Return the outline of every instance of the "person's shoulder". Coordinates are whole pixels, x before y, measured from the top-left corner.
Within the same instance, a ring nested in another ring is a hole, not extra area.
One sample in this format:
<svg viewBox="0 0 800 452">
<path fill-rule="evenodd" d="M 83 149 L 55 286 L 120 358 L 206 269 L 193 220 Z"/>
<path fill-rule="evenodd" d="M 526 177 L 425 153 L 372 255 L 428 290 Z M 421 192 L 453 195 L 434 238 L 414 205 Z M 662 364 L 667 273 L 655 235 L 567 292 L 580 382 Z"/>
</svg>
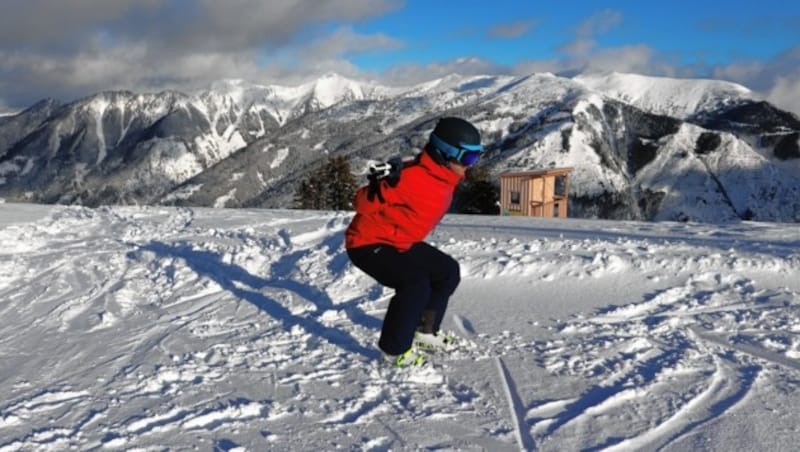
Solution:
<svg viewBox="0 0 800 452">
<path fill-rule="evenodd" d="M 414 167 L 419 166 L 422 155 L 422 153 L 410 156 L 405 156 L 401 158 L 402 168 L 406 169 Z"/>
<path fill-rule="evenodd" d="M 420 162 L 420 155 L 413 156 L 407 156 L 402 158 L 402 164 L 401 169 L 402 173 L 401 177 L 415 173 L 423 169 L 422 168 Z"/>
</svg>

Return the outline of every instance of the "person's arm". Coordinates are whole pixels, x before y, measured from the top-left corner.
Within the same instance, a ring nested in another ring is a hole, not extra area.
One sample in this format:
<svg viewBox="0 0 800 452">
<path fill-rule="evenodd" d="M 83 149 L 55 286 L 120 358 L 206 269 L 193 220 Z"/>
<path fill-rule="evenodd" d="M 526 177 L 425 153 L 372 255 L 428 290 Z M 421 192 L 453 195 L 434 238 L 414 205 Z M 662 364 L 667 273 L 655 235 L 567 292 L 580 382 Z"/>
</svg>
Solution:
<svg viewBox="0 0 800 452">
<path fill-rule="evenodd" d="M 400 157 L 396 157 L 385 163 L 372 166 L 368 177 L 369 181 L 368 185 L 359 189 L 356 193 L 353 203 L 355 210 L 360 213 L 369 213 L 379 210 L 382 204 L 393 205 L 397 200 L 397 195 L 395 189 L 399 182 L 404 163 Z"/>
<path fill-rule="evenodd" d="M 398 202 L 398 197 L 394 188 L 389 185 L 386 180 L 379 181 L 380 197 L 376 196 L 370 196 L 370 186 L 364 186 L 358 189 L 353 200 L 353 206 L 357 213 L 366 214 L 380 210 L 385 205 L 390 206 Z"/>
</svg>

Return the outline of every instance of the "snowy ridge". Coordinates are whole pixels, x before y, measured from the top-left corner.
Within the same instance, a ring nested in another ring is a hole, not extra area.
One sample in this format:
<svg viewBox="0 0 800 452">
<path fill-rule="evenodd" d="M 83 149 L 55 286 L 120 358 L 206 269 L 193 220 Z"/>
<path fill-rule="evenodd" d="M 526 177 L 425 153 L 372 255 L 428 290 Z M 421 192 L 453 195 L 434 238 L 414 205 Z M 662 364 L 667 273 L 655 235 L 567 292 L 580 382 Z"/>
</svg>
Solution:
<svg viewBox="0 0 800 452">
<path fill-rule="evenodd" d="M 448 215 L 429 239 L 462 263 L 462 280 L 443 326 L 462 335 L 461 347 L 450 355 L 431 357 L 438 367 L 424 372 L 397 372 L 382 364 L 375 343 L 390 293 L 350 265 L 341 243 L 350 214 L 331 212 L 120 207 L 99 209 L 0 204 L 0 316 L 0 352 L 5 363 L 0 372 L 0 450 L 130 449 L 319 450 L 333 448 L 375 450 L 461 449 L 474 450 L 688 449 L 704 443 L 722 449 L 792 450 L 796 446 L 800 363 L 800 251 L 800 234 L 794 225 L 743 222 L 729 225 L 558 220 Z"/>
<path fill-rule="evenodd" d="M 679 79 L 612 72 L 608 74 L 580 75 L 572 78 L 577 82 L 603 94 L 654 113 L 685 119 L 698 113 L 731 105 L 744 99 L 753 98 L 753 93 L 748 89 L 738 84 L 716 80 Z"/>
<path fill-rule="evenodd" d="M 368 82 L 360 82 L 346 78 L 334 73 L 328 73 L 317 79 L 297 86 L 263 85 L 253 84 L 239 79 L 224 80 L 213 83 L 209 90 L 199 93 L 198 96 L 210 104 L 223 102 L 234 105 L 240 110 L 251 108 L 267 111 L 279 124 L 284 125 L 288 121 L 301 115 L 309 108 L 313 111 L 327 108 L 340 102 L 368 99 L 378 99 L 388 96 L 393 90 Z"/>
</svg>

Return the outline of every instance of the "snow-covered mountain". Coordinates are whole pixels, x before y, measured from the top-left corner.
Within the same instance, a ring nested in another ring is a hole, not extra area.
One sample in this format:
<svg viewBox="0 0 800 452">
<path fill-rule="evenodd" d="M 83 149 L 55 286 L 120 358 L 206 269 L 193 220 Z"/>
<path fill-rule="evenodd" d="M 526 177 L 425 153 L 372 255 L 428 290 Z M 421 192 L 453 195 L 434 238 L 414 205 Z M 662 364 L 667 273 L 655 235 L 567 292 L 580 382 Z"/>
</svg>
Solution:
<svg viewBox="0 0 800 452">
<path fill-rule="evenodd" d="M 800 221 L 800 119 L 756 99 L 742 86 L 716 80 L 683 80 L 616 73 L 568 78 L 545 73 L 526 76 L 450 76 L 415 86 L 389 87 L 346 79 L 333 73 L 297 87 L 255 85 L 241 80 L 220 81 L 205 91 L 189 95 L 175 92 L 144 94 L 121 92 L 102 93 L 64 105 L 54 101 L 44 101 L 17 115 L 0 118 L 0 197 L 14 201 L 87 204 L 136 203 L 239 207 L 290 207 L 297 182 L 329 156 L 348 155 L 356 171 L 362 171 L 368 162 L 418 151 L 440 115 L 460 115 L 479 125 L 489 152 L 483 162 L 494 173 L 561 166 L 576 167 L 571 179 L 571 216 L 623 219 L 724 220 L 744 219 Z"/>
<path fill-rule="evenodd" d="M 687 119 L 700 112 L 712 112 L 738 104 L 753 96 L 750 90 L 737 84 L 715 80 L 660 78 L 651 77 L 633 74 L 609 73 L 601 75 L 579 75 L 572 79 L 589 88 L 648 112 L 683 119 Z"/>
</svg>

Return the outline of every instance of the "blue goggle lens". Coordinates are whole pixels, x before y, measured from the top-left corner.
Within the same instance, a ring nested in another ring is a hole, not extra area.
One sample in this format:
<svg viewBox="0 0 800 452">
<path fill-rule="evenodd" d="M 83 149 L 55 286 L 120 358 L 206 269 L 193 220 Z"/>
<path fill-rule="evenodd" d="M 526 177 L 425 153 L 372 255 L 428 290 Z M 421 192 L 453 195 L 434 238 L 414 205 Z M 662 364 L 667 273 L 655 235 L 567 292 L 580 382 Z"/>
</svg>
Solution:
<svg viewBox="0 0 800 452">
<path fill-rule="evenodd" d="M 430 139 L 432 144 L 438 149 L 447 157 L 456 161 L 463 165 L 468 166 L 475 164 L 479 159 L 483 149 L 482 145 L 461 144 L 460 146 L 453 146 L 438 137 L 438 136 L 431 134 Z"/>
<path fill-rule="evenodd" d="M 460 159 L 460 163 L 466 166 L 470 166 L 476 163 L 480 158 L 481 153 L 477 151 L 464 152 Z"/>
</svg>

